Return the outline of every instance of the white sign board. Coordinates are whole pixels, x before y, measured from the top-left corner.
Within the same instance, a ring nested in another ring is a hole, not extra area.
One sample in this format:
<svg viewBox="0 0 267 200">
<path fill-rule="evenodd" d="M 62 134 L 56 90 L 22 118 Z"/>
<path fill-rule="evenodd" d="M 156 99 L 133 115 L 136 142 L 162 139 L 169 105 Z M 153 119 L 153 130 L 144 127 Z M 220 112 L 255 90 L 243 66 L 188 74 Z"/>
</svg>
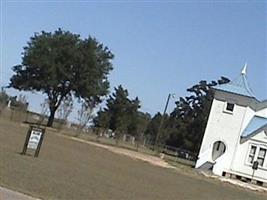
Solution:
<svg viewBox="0 0 267 200">
<path fill-rule="evenodd" d="M 35 149 L 33 150 L 37 149 L 37 147 L 40 141 L 42 133 L 41 131 L 33 130 L 32 129 L 28 144 L 27 148 L 31 149 Z"/>
</svg>

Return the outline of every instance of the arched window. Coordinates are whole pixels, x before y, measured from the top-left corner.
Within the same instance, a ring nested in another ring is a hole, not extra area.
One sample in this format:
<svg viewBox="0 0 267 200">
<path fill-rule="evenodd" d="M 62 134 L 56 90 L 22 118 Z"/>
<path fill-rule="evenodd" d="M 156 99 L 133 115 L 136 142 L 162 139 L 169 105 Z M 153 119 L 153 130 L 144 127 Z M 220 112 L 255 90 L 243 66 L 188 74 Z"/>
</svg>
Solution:
<svg viewBox="0 0 267 200">
<path fill-rule="evenodd" d="M 217 141 L 216 142 L 215 141 L 213 145 L 212 158 L 214 162 L 217 158 L 218 158 L 225 153 L 226 148 L 225 144 L 221 141 Z"/>
</svg>

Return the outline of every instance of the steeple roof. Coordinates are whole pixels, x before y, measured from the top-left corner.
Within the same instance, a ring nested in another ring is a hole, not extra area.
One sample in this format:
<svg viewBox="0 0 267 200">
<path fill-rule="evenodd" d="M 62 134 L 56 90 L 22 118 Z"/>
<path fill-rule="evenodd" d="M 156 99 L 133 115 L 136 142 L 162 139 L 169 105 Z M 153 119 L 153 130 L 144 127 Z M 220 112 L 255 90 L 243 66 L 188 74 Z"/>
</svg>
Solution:
<svg viewBox="0 0 267 200">
<path fill-rule="evenodd" d="M 237 78 L 232 81 L 228 83 L 215 86 L 214 89 L 223 91 L 232 93 L 237 94 L 244 96 L 251 97 L 256 99 L 256 98 L 249 86 L 247 79 L 246 73 L 247 65 L 246 63 L 241 73 Z"/>
</svg>

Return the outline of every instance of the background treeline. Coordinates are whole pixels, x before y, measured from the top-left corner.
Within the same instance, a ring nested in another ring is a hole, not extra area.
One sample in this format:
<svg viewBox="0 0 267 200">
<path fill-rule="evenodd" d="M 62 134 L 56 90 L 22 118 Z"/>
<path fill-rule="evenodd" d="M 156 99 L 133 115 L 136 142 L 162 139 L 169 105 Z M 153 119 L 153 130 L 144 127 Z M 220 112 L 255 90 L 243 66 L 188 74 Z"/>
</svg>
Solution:
<svg viewBox="0 0 267 200">
<path fill-rule="evenodd" d="M 38 123 L 46 123 L 46 126 L 50 127 L 54 126 L 54 119 L 59 119 L 59 127 L 67 124 L 67 119 L 74 106 L 73 101 L 76 100 L 81 104 L 81 108 L 78 112 L 78 123 L 74 127 L 80 131 L 88 130 L 88 126 L 91 124 L 98 135 L 109 134 L 118 141 L 127 134 L 133 137 L 136 144 L 145 143 L 154 146 L 168 145 L 185 149 L 194 152 L 198 151 L 207 121 L 210 108 L 213 96 L 212 86 L 230 81 L 223 77 L 219 80 L 210 82 L 202 81 L 187 90 L 190 96 L 178 99 L 175 109 L 169 114 L 163 116 L 159 113 L 152 117 L 149 113 L 142 112 L 140 101 L 138 97 L 131 99 L 127 90 L 120 85 L 116 88 L 114 92 L 106 98 L 109 93 L 109 83 L 108 76 L 113 68 L 112 62 L 114 55 L 109 48 L 90 35 L 84 39 L 78 34 L 63 30 L 59 28 L 53 32 L 42 31 L 33 35 L 29 40 L 23 49 L 22 56 L 22 62 L 12 67 L 14 73 L 10 80 L 8 87 L 16 89 L 20 91 L 26 91 L 42 93 L 46 96 L 45 102 L 41 106 L 38 117 Z M 26 99 L 22 97 L 12 102 L 27 110 L 28 106 Z M 3 106 L 6 106 L 8 96 L 2 90 L 0 98 Z M 99 110 L 95 117 L 95 110 L 106 101 L 104 108 Z M 26 120 L 27 122 L 29 112 L 27 111 Z"/>
<path fill-rule="evenodd" d="M 104 109 L 100 109 L 97 115 L 94 119 L 94 126 L 102 133 L 112 130 L 115 134 L 117 140 L 124 134 L 128 134 L 134 136 L 137 142 L 145 142 L 154 145 L 158 134 L 158 138 L 157 145 L 167 145 L 188 150 L 194 153 L 198 152 L 205 129 L 213 97 L 213 93 L 212 86 L 229 82 L 229 79 L 222 77 L 217 81 L 212 81 L 208 83 L 207 81 L 202 81 L 188 89 L 189 95 L 176 101 L 176 106 L 170 114 L 163 115 L 159 113 L 155 114 L 151 119 L 151 114 L 140 111 L 140 102 L 138 98 L 130 99 L 129 96 L 128 91 L 121 86 L 121 85 L 115 88 L 115 92 L 110 95 L 106 102 L 106 105 Z M 162 122 L 162 126 L 159 131 L 159 127 Z"/>
</svg>

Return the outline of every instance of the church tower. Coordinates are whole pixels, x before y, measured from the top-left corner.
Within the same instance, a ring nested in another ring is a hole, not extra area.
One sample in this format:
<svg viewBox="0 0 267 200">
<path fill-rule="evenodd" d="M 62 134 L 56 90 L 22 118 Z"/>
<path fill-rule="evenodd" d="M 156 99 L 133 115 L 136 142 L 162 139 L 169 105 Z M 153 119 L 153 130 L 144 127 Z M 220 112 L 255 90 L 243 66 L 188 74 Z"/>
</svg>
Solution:
<svg viewBox="0 0 267 200">
<path fill-rule="evenodd" d="M 254 113 L 253 107 L 257 104 L 257 100 L 249 86 L 246 73 L 247 65 L 245 65 L 240 75 L 232 81 L 225 84 L 214 86 L 215 93 L 211 108 L 207 125 L 196 165 L 196 168 L 209 169 L 218 175 L 222 175 L 222 172 L 226 169 L 230 169 L 235 155 L 235 151 L 240 140 L 241 133 L 249 121 L 253 117 Z"/>
</svg>

